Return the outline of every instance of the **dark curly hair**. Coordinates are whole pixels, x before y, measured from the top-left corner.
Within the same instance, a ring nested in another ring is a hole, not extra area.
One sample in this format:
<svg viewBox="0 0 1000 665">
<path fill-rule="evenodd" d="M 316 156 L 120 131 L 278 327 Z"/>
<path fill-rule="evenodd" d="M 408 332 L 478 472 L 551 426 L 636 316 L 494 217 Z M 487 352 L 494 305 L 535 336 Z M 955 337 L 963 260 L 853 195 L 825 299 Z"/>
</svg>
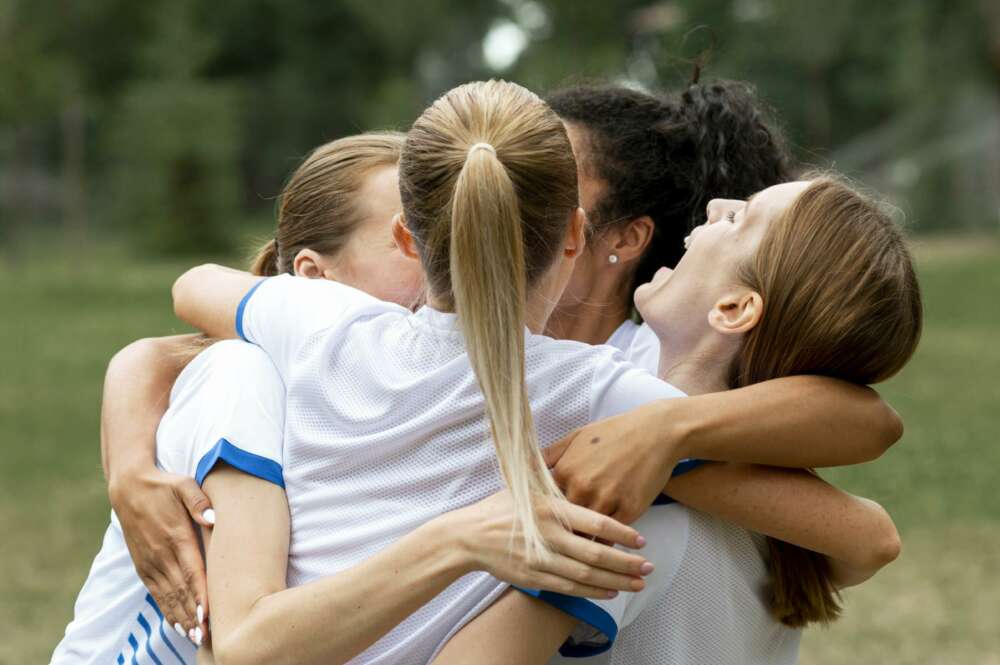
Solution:
<svg viewBox="0 0 1000 665">
<path fill-rule="evenodd" d="M 584 174 L 606 181 L 607 187 L 595 210 L 588 210 L 593 233 L 648 215 L 655 225 L 654 235 L 634 274 L 632 288 L 649 281 L 660 266 L 674 267 L 684 252 L 683 240 L 692 228 L 704 221 L 707 203 L 713 198 L 745 198 L 762 189 L 791 179 L 791 161 L 780 132 L 770 124 L 768 109 L 758 100 L 754 87 L 744 82 L 722 80 L 689 86 L 679 93 L 658 96 L 615 85 L 580 85 L 556 91 L 546 99 L 562 120 L 584 127 L 587 145 L 579 157 Z"/>
</svg>

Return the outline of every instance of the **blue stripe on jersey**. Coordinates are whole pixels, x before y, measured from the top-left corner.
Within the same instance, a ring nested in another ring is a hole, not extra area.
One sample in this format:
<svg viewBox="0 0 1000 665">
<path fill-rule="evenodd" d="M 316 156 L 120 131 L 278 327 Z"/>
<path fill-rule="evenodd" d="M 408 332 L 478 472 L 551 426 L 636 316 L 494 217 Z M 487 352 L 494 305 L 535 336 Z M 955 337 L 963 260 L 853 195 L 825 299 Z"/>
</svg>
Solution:
<svg viewBox="0 0 1000 665">
<path fill-rule="evenodd" d="M 182 665 L 186 665 L 184 660 L 180 655 L 174 646 L 168 638 L 164 629 L 164 617 L 152 596 L 147 592 L 146 601 L 152 608 L 159 618 L 159 625 L 158 630 L 161 638 L 173 654 Z"/>
<path fill-rule="evenodd" d="M 122 654 L 118 654 L 117 661 L 118 665 L 124 665 L 124 658 Z"/>
<path fill-rule="evenodd" d="M 157 657 L 152 650 L 151 644 L 152 634 L 152 630 L 150 625 L 141 612 L 136 619 L 146 634 L 145 649 L 147 653 L 156 665 L 163 665 L 161 661 Z"/>
<path fill-rule="evenodd" d="M 679 462 L 672 471 L 671 477 L 680 476 L 709 462 L 705 460 L 689 458 Z M 677 502 L 666 494 L 659 494 L 652 505 L 665 505 Z"/>
<path fill-rule="evenodd" d="M 139 665 L 137 659 L 138 648 L 138 644 L 136 639 L 133 634 L 130 633 L 128 637 L 128 643 L 132 646 L 133 652 L 131 661 L 133 665 Z"/>
<path fill-rule="evenodd" d="M 219 460 L 223 461 L 243 472 L 273 483 L 284 489 L 282 466 L 274 460 L 243 450 L 222 438 L 202 457 L 197 466 L 195 480 L 200 485 Z"/>
<path fill-rule="evenodd" d="M 267 279 L 261 279 L 245 294 L 239 303 L 236 313 L 235 322 L 235 330 L 240 339 L 249 342 L 244 333 L 243 321 L 246 305 L 253 294 Z"/>
<path fill-rule="evenodd" d="M 607 639 L 606 643 L 599 645 L 574 645 L 564 644 L 560 649 L 560 654 L 566 657 L 579 658 L 593 656 L 604 652 L 610 649 L 617 635 L 618 625 L 610 614 L 598 605 L 587 599 L 545 591 L 515 587 L 515 589 L 549 604 L 589 625 L 602 633 Z"/>
</svg>

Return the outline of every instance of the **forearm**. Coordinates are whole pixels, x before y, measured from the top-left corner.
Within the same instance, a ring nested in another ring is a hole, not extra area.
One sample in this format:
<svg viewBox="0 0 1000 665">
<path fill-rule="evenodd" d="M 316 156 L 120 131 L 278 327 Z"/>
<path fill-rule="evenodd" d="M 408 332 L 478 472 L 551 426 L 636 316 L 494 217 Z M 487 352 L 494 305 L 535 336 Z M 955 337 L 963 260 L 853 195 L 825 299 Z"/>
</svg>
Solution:
<svg viewBox="0 0 1000 665">
<path fill-rule="evenodd" d="M 237 627 L 224 636 L 215 631 L 214 644 L 215 656 L 220 665 L 257 663 L 276 664 L 344 663 L 376 641 L 469 570 L 467 559 L 458 548 L 446 546 L 451 541 L 442 521 L 436 520 L 425 525 L 376 555 L 349 569 L 309 584 L 266 595 L 257 600 Z"/>
<path fill-rule="evenodd" d="M 212 264 L 205 264 L 188 270 L 175 281 L 172 291 L 175 314 L 182 320 L 212 337 L 223 339 L 236 338 L 235 322 L 238 305 L 245 295 L 261 278 L 250 273 Z"/>
<path fill-rule="evenodd" d="M 660 415 L 656 426 L 675 433 L 680 442 L 678 452 L 683 456 L 714 460 L 800 468 L 836 466 L 862 463 L 877 458 L 902 435 L 902 424 L 897 414 L 872 389 L 824 377 L 797 376 L 778 379 L 735 390 L 661 402 L 650 407 Z"/>
<path fill-rule="evenodd" d="M 142 339 L 130 344 L 117 353 L 110 362 L 105 379 L 102 406 L 101 448 L 103 469 L 109 486 L 132 470 L 152 467 L 155 462 L 155 434 L 161 419 L 169 404 L 169 393 L 177 377 L 192 355 L 183 352 L 195 343 L 196 335 L 182 335 L 171 337 Z"/>
<path fill-rule="evenodd" d="M 898 534 L 890 517 L 879 504 L 844 492 L 807 471 L 728 463 L 720 463 L 705 466 L 671 480 L 667 488 L 669 495 L 684 504 L 744 528 L 826 555 L 830 561 L 835 583 L 843 587 L 862 582 L 898 556 L 900 546 Z"/>
</svg>

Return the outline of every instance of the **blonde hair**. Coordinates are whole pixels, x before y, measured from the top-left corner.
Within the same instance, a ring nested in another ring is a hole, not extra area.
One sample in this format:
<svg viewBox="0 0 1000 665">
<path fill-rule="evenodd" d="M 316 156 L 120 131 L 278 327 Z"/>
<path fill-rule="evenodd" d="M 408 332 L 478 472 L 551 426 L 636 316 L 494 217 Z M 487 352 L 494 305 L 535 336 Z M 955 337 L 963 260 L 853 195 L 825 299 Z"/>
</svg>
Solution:
<svg viewBox="0 0 1000 665">
<path fill-rule="evenodd" d="M 400 185 L 405 220 L 416 241 L 427 276 L 429 290 L 442 307 L 456 312 L 471 364 L 482 391 L 500 469 L 513 498 L 517 523 L 523 531 L 529 556 L 540 558 L 548 552 L 535 518 L 533 498 L 562 496 L 541 458 L 525 383 L 525 310 L 528 291 L 554 262 L 578 199 L 576 169 L 571 147 L 561 121 L 539 97 L 517 85 L 499 80 L 465 84 L 446 93 L 419 117 L 408 134 L 400 164 Z"/>
<path fill-rule="evenodd" d="M 373 169 L 397 165 L 406 136 L 398 132 L 371 132 L 339 139 L 317 147 L 291 175 L 280 196 L 276 235 L 258 250 L 252 262 L 251 273 L 266 276 L 292 272 L 295 257 L 300 250 L 308 248 L 327 256 L 334 256 L 345 246 L 351 235 L 363 219 L 363 207 L 358 195 L 367 177 Z"/>
<path fill-rule="evenodd" d="M 743 386 L 783 376 L 802 374 L 826 375 L 860 384 L 878 383 L 892 376 L 906 364 L 918 346 L 922 325 L 922 305 L 919 286 L 905 238 L 882 206 L 829 175 L 816 178 L 781 217 L 770 224 L 754 256 L 740 268 L 740 280 L 764 298 L 764 317 L 746 336 L 733 366 L 732 385 Z M 840 616 L 839 595 L 831 580 L 828 562 L 821 554 L 769 538 L 772 612 L 777 620 L 796 629 L 813 622 L 828 623 Z"/>
</svg>

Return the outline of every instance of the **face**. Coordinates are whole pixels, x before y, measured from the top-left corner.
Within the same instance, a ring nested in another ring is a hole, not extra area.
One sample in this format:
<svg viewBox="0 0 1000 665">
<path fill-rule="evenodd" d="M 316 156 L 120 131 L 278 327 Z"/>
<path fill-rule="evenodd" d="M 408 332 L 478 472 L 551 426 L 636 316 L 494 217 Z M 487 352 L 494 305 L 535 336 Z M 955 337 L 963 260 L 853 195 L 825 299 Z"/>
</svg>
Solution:
<svg viewBox="0 0 1000 665">
<path fill-rule="evenodd" d="M 389 166 L 374 170 L 368 175 L 358 195 L 364 219 L 356 228 L 347 244 L 333 262 L 333 272 L 337 280 L 368 293 L 377 298 L 410 307 L 417 302 L 423 291 L 423 271 L 418 261 L 403 254 L 393 239 L 392 230 L 393 219 L 401 210 L 397 167 Z"/>
<path fill-rule="evenodd" d="M 639 311 L 661 339 L 679 353 L 691 347 L 698 338 L 713 329 L 720 330 L 718 317 L 740 314 L 731 310 L 753 295 L 745 285 L 740 284 L 737 271 L 742 263 L 753 257 L 768 226 L 782 215 L 808 186 L 809 182 L 793 182 L 771 187 L 758 193 L 746 201 L 714 199 L 707 206 L 707 221 L 693 231 L 686 242 L 687 250 L 674 271 L 662 267 L 650 282 L 639 287 L 635 293 L 635 302 Z"/>
</svg>

